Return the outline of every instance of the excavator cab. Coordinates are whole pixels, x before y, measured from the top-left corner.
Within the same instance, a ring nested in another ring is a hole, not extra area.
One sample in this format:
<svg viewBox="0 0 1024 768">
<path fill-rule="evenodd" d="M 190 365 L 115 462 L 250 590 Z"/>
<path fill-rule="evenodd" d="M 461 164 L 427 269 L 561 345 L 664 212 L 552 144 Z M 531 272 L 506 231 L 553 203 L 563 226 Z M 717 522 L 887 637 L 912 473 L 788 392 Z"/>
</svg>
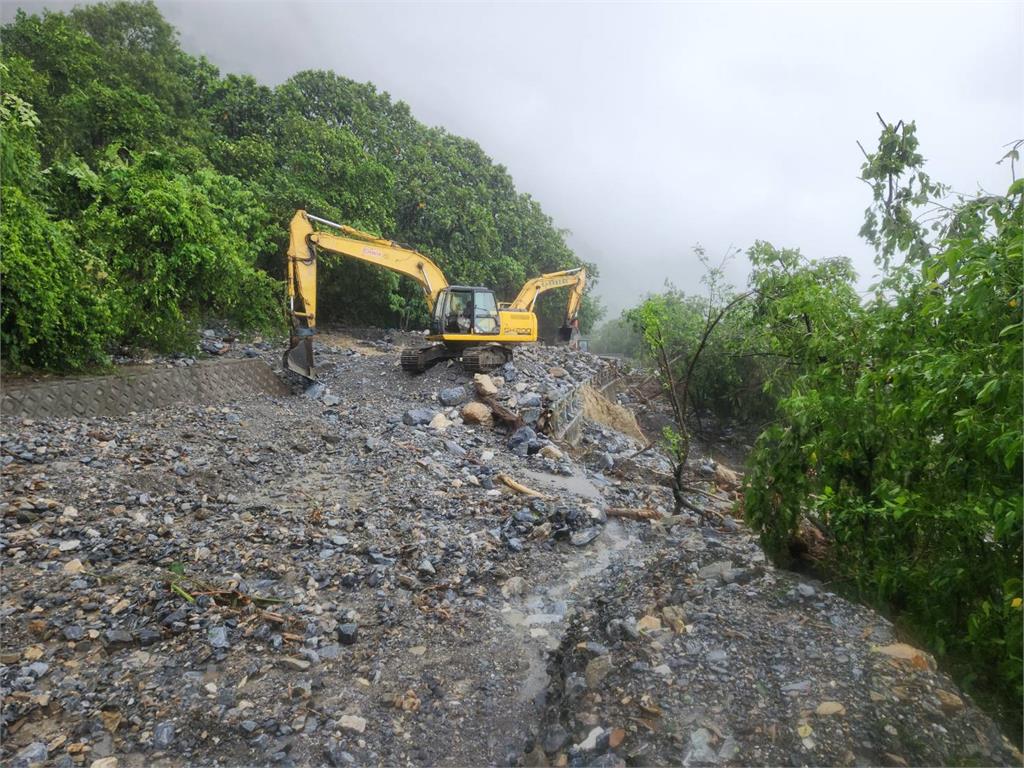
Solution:
<svg viewBox="0 0 1024 768">
<path fill-rule="evenodd" d="M 478 287 L 451 286 L 441 291 L 435 303 L 431 326 L 431 336 L 473 335 L 495 336 L 499 334 L 501 328 L 500 317 L 493 291 Z"/>
</svg>

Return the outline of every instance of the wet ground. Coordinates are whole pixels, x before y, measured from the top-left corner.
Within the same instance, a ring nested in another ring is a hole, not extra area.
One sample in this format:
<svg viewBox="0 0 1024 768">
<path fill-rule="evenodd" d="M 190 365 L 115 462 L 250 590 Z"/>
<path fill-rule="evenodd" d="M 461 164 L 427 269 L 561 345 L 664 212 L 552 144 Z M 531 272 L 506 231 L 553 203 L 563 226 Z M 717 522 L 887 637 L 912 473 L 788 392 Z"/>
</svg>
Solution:
<svg viewBox="0 0 1024 768">
<path fill-rule="evenodd" d="M 1021 760 L 986 717 L 920 654 L 895 650 L 891 627 L 877 615 L 768 566 L 753 536 L 721 506 L 713 528 L 685 514 L 651 522 L 606 517 L 608 510 L 642 508 L 671 512 L 668 489 L 612 471 L 643 446 L 598 424 L 588 424 L 580 448 L 547 449 L 542 439 L 518 445 L 498 426 L 462 422 L 462 404 L 444 406 L 438 398 L 462 386 L 471 401 L 473 384 L 457 365 L 439 366 L 419 378 L 401 374 L 396 346 L 385 338 L 345 339 L 323 346 L 319 389 L 289 397 L 249 397 L 221 406 L 174 407 L 118 419 L 5 421 L 3 439 L 2 619 L 3 760 L 10 765 L 475 765 L 1017 764 Z M 547 401 L 591 376 L 602 364 L 589 356 L 525 349 L 498 387 L 509 408 L 537 393 Z M 542 495 L 522 494 L 501 482 L 504 475 Z"/>
</svg>

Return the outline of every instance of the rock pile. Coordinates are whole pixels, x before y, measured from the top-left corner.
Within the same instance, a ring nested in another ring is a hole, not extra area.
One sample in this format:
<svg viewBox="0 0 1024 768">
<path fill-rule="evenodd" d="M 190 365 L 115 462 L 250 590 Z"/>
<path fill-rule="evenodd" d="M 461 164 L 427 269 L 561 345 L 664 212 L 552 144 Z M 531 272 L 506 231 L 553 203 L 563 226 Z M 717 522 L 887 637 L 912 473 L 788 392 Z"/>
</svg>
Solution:
<svg viewBox="0 0 1024 768">
<path fill-rule="evenodd" d="M 448 364 L 411 378 L 400 372 L 397 344 L 384 337 L 336 344 L 324 336 L 319 383 L 302 397 L 249 396 L 227 405 L 176 407 L 117 418 L 3 421 L 0 497 L 1 641 L 2 762 L 22 766 L 474 764 L 579 765 L 670 764 L 1012 762 L 1018 759 L 986 718 L 918 653 L 901 650 L 881 617 L 771 568 L 742 524 L 725 517 L 713 531 L 689 515 L 673 516 L 660 453 L 601 425 L 588 424 L 580 452 L 557 446 L 538 432 L 533 414 L 600 370 L 599 359 L 562 349 L 523 348 L 513 364 L 481 381 Z M 260 351 L 279 365 L 281 348 Z"/>
</svg>

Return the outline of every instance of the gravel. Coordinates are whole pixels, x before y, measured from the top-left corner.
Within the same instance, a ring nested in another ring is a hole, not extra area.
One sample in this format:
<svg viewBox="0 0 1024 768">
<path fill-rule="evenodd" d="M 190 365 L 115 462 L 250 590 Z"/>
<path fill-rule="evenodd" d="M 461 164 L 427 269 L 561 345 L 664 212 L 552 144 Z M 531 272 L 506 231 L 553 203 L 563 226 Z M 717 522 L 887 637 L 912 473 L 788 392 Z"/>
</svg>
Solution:
<svg viewBox="0 0 1024 768">
<path fill-rule="evenodd" d="M 773 570 L 742 523 L 705 529 L 689 515 L 656 522 L 608 519 L 613 507 L 672 511 L 664 456 L 601 424 L 586 422 L 579 447 L 553 446 L 530 419 L 512 436 L 500 426 L 463 423 L 460 414 L 475 385 L 458 364 L 440 365 L 415 378 L 400 372 L 399 348 L 416 337 L 376 331 L 356 337 L 325 333 L 316 342 L 320 382 L 299 397 L 249 396 L 226 404 L 178 406 L 113 419 L 3 420 L 0 552 L 2 612 L 3 761 L 8 765 L 90 765 L 102 759 L 174 765 L 591 764 L 653 763 L 802 764 L 854 761 L 1020 763 L 990 721 L 942 675 L 871 651 L 896 638 L 885 620 L 818 587 L 807 597 L 791 575 Z M 525 347 L 491 377 L 501 405 L 532 417 L 603 368 L 602 360 L 562 348 Z M 219 356 L 259 356 L 279 367 L 281 348 L 215 329 L 202 340 Z M 816 715 L 819 703 L 841 702 L 846 714 Z M 503 477 L 544 495 L 540 499 L 514 491 Z M 183 357 L 149 364 L 188 365 Z"/>
</svg>

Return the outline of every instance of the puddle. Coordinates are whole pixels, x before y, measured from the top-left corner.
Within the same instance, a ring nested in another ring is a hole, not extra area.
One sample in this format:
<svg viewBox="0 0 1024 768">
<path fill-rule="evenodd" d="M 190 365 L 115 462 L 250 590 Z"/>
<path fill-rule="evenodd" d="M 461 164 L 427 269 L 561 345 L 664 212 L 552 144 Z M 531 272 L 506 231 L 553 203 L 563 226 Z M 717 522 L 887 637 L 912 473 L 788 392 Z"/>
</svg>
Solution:
<svg viewBox="0 0 1024 768">
<path fill-rule="evenodd" d="M 550 493 L 556 493 L 560 491 L 596 501 L 601 499 L 601 492 L 598 486 L 581 471 L 577 471 L 570 475 L 559 475 L 536 471 L 525 467 L 523 473 L 538 489 Z"/>
<path fill-rule="evenodd" d="M 530 593 L 505 605 L 500 613 L 503 621 L 520 635 L 529 657 L 529 665 L 517 695 L 519 702 L 539 701 L 548 688 L 547 655 L 559 646 L 566 627 L 566 620 L 572 613 L 575 594 L 578 587 L 583 586 L 607 568 L 617 554 L 637 542 L 636 537 L 629 534 L 618 520 L 610 520 L 604 527 L 600 536 L 589 546 L 574 551 L 552 581 L 534 585 Z"/>
</svg>

